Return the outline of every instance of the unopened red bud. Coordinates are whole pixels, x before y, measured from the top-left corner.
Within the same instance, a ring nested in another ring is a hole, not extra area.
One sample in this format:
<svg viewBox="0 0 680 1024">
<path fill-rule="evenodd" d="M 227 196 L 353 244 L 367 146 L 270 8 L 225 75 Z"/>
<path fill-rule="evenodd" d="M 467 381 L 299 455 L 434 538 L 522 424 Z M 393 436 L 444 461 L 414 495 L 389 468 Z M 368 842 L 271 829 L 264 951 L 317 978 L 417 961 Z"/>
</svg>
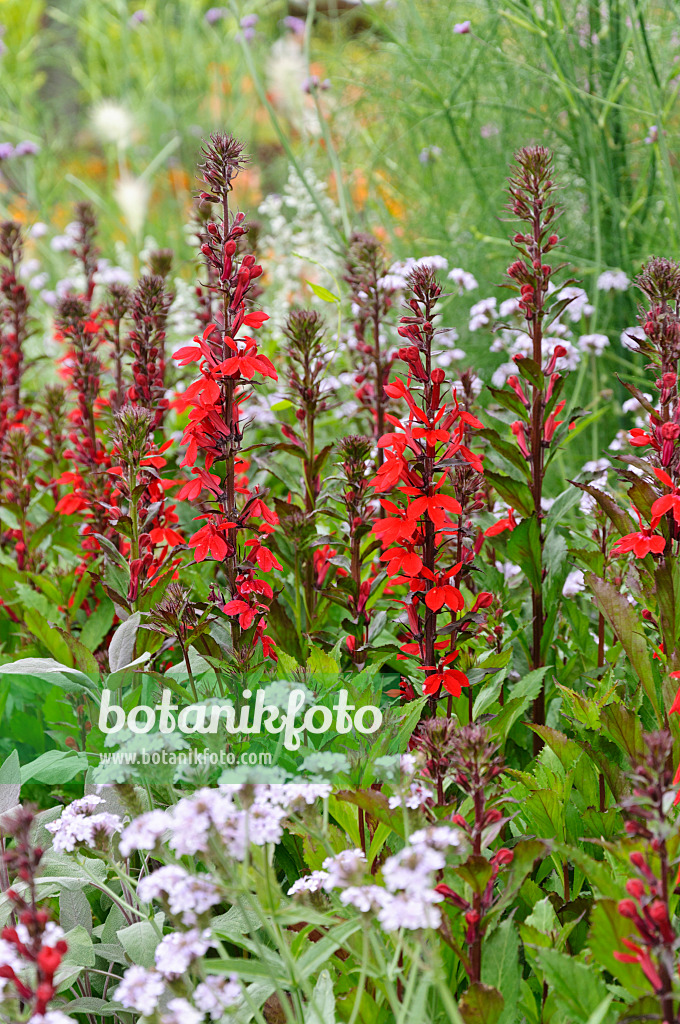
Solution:
<svg viewBox="0 0 680 1024">
<path fill-rule="evenodd" d="M 559 240 L 557 234 L 553 234 L 549 237 L 548 242 L 549 246 L 553 246 L 557 244 Z"/>
<path fill-rule="evenodd" d="M 628 895 L 638 900 L 640 900 L 644 895 L 645 891 L 645 887 L 641 880 L 637 879 L 632 879 L 627 881 L 625 888 Z"/>
<path fill-rule="evenodd" d="M 514 852 L 507 848 L 501 848 L 496 853 L 492 859 L 498 864 L 507 865 L 513 862 L 514 856 Z"/>
<path fill-rule="evenodd" d="M 630 919 L 633 919 L 638 916 L 638 911 L 634 902 L 629 899 L 624 899 L 618 902 L 618 912 L 623 916 Z"/>
<path fill-rule="evenodd" d="M 474 926 L 478 924 L 480 920 L 480 914 L 474 910 L 469 910 L 465 915 L 465 920 L 468 926 Z"/>
<path fill-rule="evenodd" d="M 431 380 L 433 384 L 437 384 L 441 385 L 445 379 L 445 374 L 444 370 L 440 368 L 437 368 L 432 371 L 431 376 Z"/>
</svg>

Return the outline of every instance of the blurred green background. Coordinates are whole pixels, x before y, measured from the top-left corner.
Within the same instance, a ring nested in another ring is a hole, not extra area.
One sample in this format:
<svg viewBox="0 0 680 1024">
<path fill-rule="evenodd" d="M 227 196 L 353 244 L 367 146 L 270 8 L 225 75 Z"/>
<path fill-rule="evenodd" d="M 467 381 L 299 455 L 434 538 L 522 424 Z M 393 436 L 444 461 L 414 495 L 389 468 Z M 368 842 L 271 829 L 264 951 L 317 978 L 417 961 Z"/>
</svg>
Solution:
<svg viewBox="0 0 680 1024">
<path fill-rule="evenodd" d="M 436 252 L 475 274 L 483 291 L 499 281 L 509 253 L 502 216 L 505 178 L 513 149 L 535 141 L 554 147 L 564 191 L 566 250 L 597 309 L 589 329 L 617 331 L 633 322 L 633 299 L 591 289 L 592 282 L 607 268 L 633 274 L 651 252 L 678 256 L 680 231 L 677 165 L 680 5 L 646 0 L 476 0 L 380 0 L 371 4 L 331 0 L 316 3 L 236 2 L 211 7 L 205 0 L 0 0 L 3 52 L 0 61 L 0 142 L 38 144 L 39 153 L 0 161 L 2 214 L 64 228 L 76 198 L 90 197 L 100 211 L 102 238 L 139 248 L 148 233 L 189 260 L 186 234 L 199 141 L 213 128 L 232 130 L 245 138 L 254 160 L 238 201 L 252 210 L 264 195 L 282 189 L 292 163 L 327 183 L 339 210 L 332 234 L 338 248 L 350 229 L 369 228 L 383 235 L 395 257 Z M 328 88 L 304 90 L 311 75 Z"/>
</svg>

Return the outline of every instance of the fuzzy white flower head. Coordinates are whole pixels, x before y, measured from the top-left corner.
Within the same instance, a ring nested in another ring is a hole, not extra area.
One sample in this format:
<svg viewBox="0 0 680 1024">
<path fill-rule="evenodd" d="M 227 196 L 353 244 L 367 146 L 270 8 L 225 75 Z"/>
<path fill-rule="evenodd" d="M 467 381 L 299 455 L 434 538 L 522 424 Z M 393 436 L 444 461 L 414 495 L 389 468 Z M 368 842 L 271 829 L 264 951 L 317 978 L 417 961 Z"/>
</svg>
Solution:
<svg viewBox="0 0 680 1024">
<path fill-rule="evenodd" d="M 201 1024 L 204 1018 L 204 1014 L 191 1005 L 186 999 L 179 997 L 169 1001 L 167 1007 L 167 1011 L 162 1014 L 160 1019 L 162 1024 Z"/>
<path fill-rule="evenodd" d="M 155 952 L 155 962 L 157 970 L 166 978 L 172 980 L 185 974 L 193 960 L 204 955 L 210 947 L 214 945 L 209 928 L 202 931 L 194 928 L 185 932 L 177 931 L 163 937 Z"/>
<path fill-rule="evenodd" d="M 460 846 L 462 842 L 462 837 L 460 831 L 452 826 L 442 825 L 435 825 L 428 828 L 419 830 L 413 833 L 410 838 L 410 843 L 412 847 L 425 846 L 442 851 L 451 848 L 456 848 Z"/>
<path fill-rule="evenodd" d="M 159 840 L 170 827 L 172 820 L 171 816 L 167 812 L 158 809 L 145 813 L 133 820 L 123 831 L 119 844 L 120 855 L 127 858 L 134 850 L 153 850 Z"/>
<path fill-rule="evenodd" d="M 297 880 L 288 890 L 288 895 L 292 896 L 302 892 L 318 892 L 323 888 L 329 877 L 328 872 L 319 870 L 315 870 L 308 875 Z"/>
<path fill-rule="evenodd" d="M 441 914 L 438 908 L 431 904 L 441 901 L 442 897 L 432 889 L 425 893 L 414 895 L 400 893 L 385 902 L 378 912 L 377 917 L 384 930 L 390 932 L 404 928 L 408 930 L 418 930 L 428 928 L 438 928 L 441 923 Z"/>
<path fill-rule="evenodd" d="M 91 110 L 91 122 L 93 130 L 101 142 L 118 145 L 122 149 L 130 145 L 134 131 L 135 123 L 133 116 L 127 108 L 112 100 L 103 100 Z"/>
<path fill-rule="evenodd" d="M 441 870 L 445 865 L 445 858 L 441 851 L 423 844 L 415 847 L 407 846 L 394 856 L 388 858 L 383 865 L 383 874 L 386 886 L 392 892 L 403 890 L 411 893 L 420 894 L 424 888 L 430 888 L 430 877 L 433 872 Z"/>
<path fill-rule="evenodd" d="M 138 236 L 141 232 L 146 218 L 150 193 L 149 183 L 143 178 L 124 174 L 116 182 L 114 188 L 114 194 L 117 202 L 132 234 Z"/>
<path fill-rule="evenodd" d="M 150 1016 L 154 1013 L 165 987 L 163 977 L 155 971 L 151 971 L 139 965 L 135 965 L 127 969 L 120 984 L 113 994 L 114 998 L 127 1009 L 131 1009 L 145 1016 Z"/>
<path fill-rule="evenodd" d="M 642 412 L 644 408 L 634 396 L 622 403 L 622 408 L 623 412 L 636 414 Z M 647 393 L 643 393 L 643 397 L 650 403 L 653 404 L 654 400 L 651 394 Z"/>
<path fill-rule="evenodd" d="M 193 994 L 194 1003 L 203 1013 L 208 1015 L 213 1022 L 221 1019 L 225 1010 L 239 1003 L 242 998 L 242 990 L 241 985 L 236 974 L 232 973 L 229 977 L 211 975 L 203 982 L 198 985 Z"/>
<path fill-rule="evenodd" d="M 557 298 L 560 301 L 567 299 L 571 300 L 565 308 L 562 314 L 564 316 L 573 323 L 578 322 L 582 316 L 587 315 L 589 310 L 592 311 L 586 291 L 580 287 L 572 286 L 568 286 L 559 291 Z"/>
<path fill-rule="evenodd" d="M 572 597 L 585 589 L 583 570 L 575 569 L 568 574 L 564 584 L 562 593 L 564 597 Z"/>
<path fill-rule="evenodd" d="M 325 859 L 322 865 L 328 876 L 323 886 L 328 892 L 333 888 L 344 888 L 354 883 L 357 876 L 363 875 L 367 863 L 365 855 L 360 849 L 342 851 L 337 855 Z"/>
<path fill-rule="evenodd" d="M 469 324 L 469 330 L 474 331 L 489 324 L 496 311 L 497 301 L 495 297 L 489 297 L 479 301 L 472 306 L 469 312 L 470 319 Z"/>
<path fill-rule="evenodd" d="M 620 336 L 621 345 L 625 348 L 631 351 L 638 351 L 639 346 L 636 342 L 645 340 L 646 336 L 643 328 L 638 325 L 627 329 L 622 332 Z"/>
<path fill-rule="evenodd" d="M 448 260 L 444 257 L 440 255 L 432 255 L 419 258 L 414 265 L 420 268 L 428 268 L 433 271 L 446 270 L 448 266 Z"/>
<path fill-rule="evenodd" d="M 363 913 L 378 910 L 391 900 L 391 894 L 381 887 L 376 885 L 368 885 L 364 886 L 350 886 L 340 894 L 340 902 L 346 906 L 351 906 Z"/>
<path fill-rule="evenodd" d="M 391 810 L 403 805 L 410 809 L 417 809 L 425 805 L 429 800 L 433 799 L 434 795 L 430 789 L 419 782 L 412 782 L 408 791 L 404 794 L 397 794 L 388 798 L 388 805 Z"/>
<path fill-rule="evenodd" d="M 388 273 L 378 279 L 377 284 L 386 291 L 395 292 L 405 290 L 407 283 L 406 277 L 399 274 Z"/>
<path fill-rule="evenodd" d="M 592 353 L 596 355 L 601 355 L 605 348 L 609 346 L 609 340 L 607 336 L 603 334 L 596 333 L 580 336 L 578 340 L 578 345 L 581 351 Z"/>
<path fill-rule="evenodd" d="M 622 270 L 608 271 L 603 272 L 598 278 L 597 283 L 598 290 L 609 292 L 615 291 L 618 292 L 625 292 L 630 285 L 630 281 L 627 275 Z"/>
<path fill-rule="evenodd" d="M 476 289 L 478 287 L 478 283 L 474 276 L 462 268 L 454 268 L 449 271 L 447 276 L 458 288 L 459 294 Z"/>
<path fill-rule="evenodd" d="M 120 832 L 122 822 L 119 816 L 105 812 L 94 813 L 99 806 L 105 802 L 101 797 L 91 794 L 77 800 L 65 807 L 59 819 L 47 825 L 47 830 L 53 834 L 53 848 L 57 851 L 71 852 L 80 844 L 93 848 L 100 842 L 108 840 L 115 832 Z"/>
</svg>

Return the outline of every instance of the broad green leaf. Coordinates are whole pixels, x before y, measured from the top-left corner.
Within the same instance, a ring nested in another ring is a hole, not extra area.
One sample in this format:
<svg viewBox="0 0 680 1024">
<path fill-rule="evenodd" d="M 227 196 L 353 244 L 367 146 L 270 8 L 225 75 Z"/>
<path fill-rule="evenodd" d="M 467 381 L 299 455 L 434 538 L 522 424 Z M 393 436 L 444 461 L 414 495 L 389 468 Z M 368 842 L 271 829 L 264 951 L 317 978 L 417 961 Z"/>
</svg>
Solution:
<svg viewBox="0 0 680 1024">
<path fill-rule="evenodd" d="M 459 1003 L 459 1010 L 466 1024 L 498 1024 L 504 1008 L 504 999 L 500 992 L 495 988 L 479 982 L 474 982 L 466 991 Z"/>
<path fill-rule="evenodd" d="M 506 547 L 508 558 L 521 567 L 533 590 L 538 591 L 542 588 L 542 561 L 539 524 L 534 516 L 530 516 L 520 523 L 509 535 Z"/>
</svg>

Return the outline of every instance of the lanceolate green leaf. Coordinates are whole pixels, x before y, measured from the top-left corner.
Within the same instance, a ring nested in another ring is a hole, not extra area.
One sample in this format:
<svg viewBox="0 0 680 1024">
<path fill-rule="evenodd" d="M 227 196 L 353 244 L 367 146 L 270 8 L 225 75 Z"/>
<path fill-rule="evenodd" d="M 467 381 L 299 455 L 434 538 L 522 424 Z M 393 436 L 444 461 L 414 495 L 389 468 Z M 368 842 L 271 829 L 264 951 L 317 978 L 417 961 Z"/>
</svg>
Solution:
<svg viewBox="0 0 680 1024">
<path fill-rule="evenodd" d="M 648 651 L 649 645 L 645 635 L 636 609 L 614 585 L 588 571 L 584 577 L 587 585 L 593 593 L 597 604 L 625 651 L 630 663 L 655 711 L 660 725 L 663 721 L 663 714 L 659 704 Z"/>
</svg>

